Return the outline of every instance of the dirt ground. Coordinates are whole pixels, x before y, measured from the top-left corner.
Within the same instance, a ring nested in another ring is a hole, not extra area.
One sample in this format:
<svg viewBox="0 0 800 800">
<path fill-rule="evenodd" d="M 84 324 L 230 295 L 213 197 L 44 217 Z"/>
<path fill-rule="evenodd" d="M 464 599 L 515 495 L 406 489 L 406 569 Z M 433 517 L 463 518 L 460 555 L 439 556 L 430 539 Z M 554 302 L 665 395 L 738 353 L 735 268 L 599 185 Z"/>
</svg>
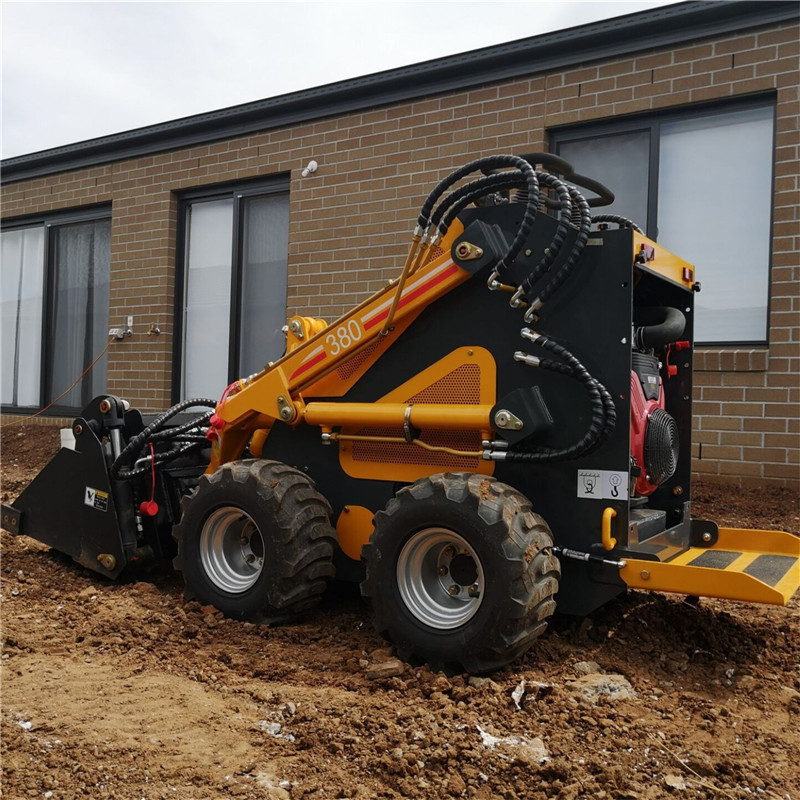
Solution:
<svg viewBox="0 0 800 800">
<path fill-rule="evenodd" d="M 2 789 L 4 798 L 218 799 L 455 798 L 542 800 L 687 798 L 800 798 L 800 601 L 781 608 L 633 592 L 582 621 L 557 616 L 546 634 L 523 660 L 489 678 L 449 677 L 399 664 L 374 631 L 356 587 L 334 586 L 319 611 L 295 625 L 266 628 L 224 619 L 212 609 L 183 601 L 180 579 L 170 574 L 112 584 L 26 538 L 2 534 Z M 695 515 L 740 527 L 780 528 L 800 534 L 798 499 L 792 491 L 741 491 L 701 483 L 695 487 Z M 2 441 L 2 500 L 11 502 L 57 447 L 57 433 L 42 427 L 7 428 Z"/>
</svg>

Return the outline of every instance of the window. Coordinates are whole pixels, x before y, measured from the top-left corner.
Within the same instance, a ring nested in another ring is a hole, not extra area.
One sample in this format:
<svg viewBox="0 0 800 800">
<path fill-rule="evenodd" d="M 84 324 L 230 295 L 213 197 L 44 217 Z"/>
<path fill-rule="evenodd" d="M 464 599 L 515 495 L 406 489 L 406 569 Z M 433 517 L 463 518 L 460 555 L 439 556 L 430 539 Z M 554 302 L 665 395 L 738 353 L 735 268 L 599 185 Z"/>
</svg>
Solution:
<svg viewBox="0 0 800 800">
<path fill-rule="evenodd" d="M 551 143 L 553 151 L 572 163 L 578 173 L 599 179 L 616 194 L 615 202 L 608 210 L 635 220 L 654 239 L 695 266 L 702 289 L 696 300 L 695 339 L 701 344 L 763 344 L 767 342 L 771 229 L 774 112 L 772 104 L 760 102 L 641 120 L 553 132 Z"/>
<path fill-rule="evenodd" d="M 2 233 L 1 297 L 2 301 L 2 405 L 14 409 L 34 409 L 48 404 L 62 393 L 101 352 L 107 340 L 108 324 L 111 222 L 106 211 L 55 216 L 4 227 Z M 53 407 L 60 413 L 79 411 L 96 395 L 106 391 L 106 363 L 101 359 L 84 378 Z"/>
<path fill-rule="evenodd" d="M 181 332 L 176 361 L 180 364 L 174 386 L 175 396 L 217 398 L 231 381 L 258 371 L 268 362 L 281 356 L 285 348 L 284 327 L 286 312 L 289 199 L 286 181 L 184 195 L 181 206 L 181 255 L 183 264 L 181 317 L 175 329 Z"/>
</svg>

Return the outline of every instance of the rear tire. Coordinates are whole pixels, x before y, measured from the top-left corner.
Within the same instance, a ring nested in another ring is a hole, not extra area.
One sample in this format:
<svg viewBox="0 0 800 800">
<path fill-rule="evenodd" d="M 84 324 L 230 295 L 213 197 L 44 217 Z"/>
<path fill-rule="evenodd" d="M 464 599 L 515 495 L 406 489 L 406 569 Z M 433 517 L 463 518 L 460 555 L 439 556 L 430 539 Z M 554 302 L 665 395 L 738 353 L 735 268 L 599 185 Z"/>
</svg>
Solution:
<svg viewBox="0 0 800 800">
<path fill-rule="evenodd" d="M 497 670 L 523 654 L 546 629 L 547 621 L 554 611 L 561 566 L 552 552 L 552 536 L 544 520 L 533 512 L 530 502 L 517 490 L 492 478 L 473 474 L 447 473 L 424 478 L 401 490 L 375 518 L 375 532 L 361 554 L 367 570 L 361 593 L 371 601 L 376 629 L 396 645 L 400 657 L 412 663 L 428 662 L 432 668 L 449 672 L 465 671 L 476 674 Z"/>
<path fill-rule="evenodd" d="M 172 531 L 179 547 L 174 566 L 183 572 L 187 597 L 214 606 L 228 616 L 259 622 L 284 620 L 313 607 L 319 600 L 334 572 L 332 561 L 336 534 L 330 523 L 330 506 L 307 475 L 279 462 L 264 460 L 243 460 L 225 464 L 212 474 L 202 476 L 193 494 L 183 499 L 183 519 Z"/>
</svg>

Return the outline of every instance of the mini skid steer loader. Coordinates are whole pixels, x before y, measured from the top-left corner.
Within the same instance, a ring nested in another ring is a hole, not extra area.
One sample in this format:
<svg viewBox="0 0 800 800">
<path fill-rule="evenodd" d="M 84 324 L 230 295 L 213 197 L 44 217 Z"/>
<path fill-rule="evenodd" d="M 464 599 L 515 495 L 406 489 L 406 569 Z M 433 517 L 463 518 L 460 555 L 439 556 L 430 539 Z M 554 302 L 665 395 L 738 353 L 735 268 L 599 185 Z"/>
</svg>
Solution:
<svg viewBox="0 0 800 800">
<path fill-rule="evenodd" d="M 731 530 L 691 517 L 692 370 L 695 276 L 693 267 L 648 238 L 631 221 L 611 215 L 592 216 L 591 207 L 614 199 L 603 185 L 574 174 L 569 164 L 547 153 L 522 157 L 499 155 L 477 159 L 440 182 L 421 207 L 405 266 L 397 279 L 333 323 L 297 315 L 288 320 L 285 356 L 227 388 L 219 401 L 194 398 L 149 421 L 118 396 L 98 396 L 72 424 L 76 447 L 62 449 L 12 505 L 2 507 L 2 527 L 38 539 L 110 579 L 145 561 L 172 560 L 184 577 L 188 595 L 235 618 L 266 621 L 290 618 L 318 602 L 330 577 L 357 580 L 371 604 L 377 630 L 395 644 L 401 658 L 447 670 L 491 672 L 526 652 L 556 610 L 584 616 L 630 587 L 784 605 L 800 584 L 800 539 L 786 532 Z M 588 202 L 576 186 L 594 193 Z"/>
</svg>

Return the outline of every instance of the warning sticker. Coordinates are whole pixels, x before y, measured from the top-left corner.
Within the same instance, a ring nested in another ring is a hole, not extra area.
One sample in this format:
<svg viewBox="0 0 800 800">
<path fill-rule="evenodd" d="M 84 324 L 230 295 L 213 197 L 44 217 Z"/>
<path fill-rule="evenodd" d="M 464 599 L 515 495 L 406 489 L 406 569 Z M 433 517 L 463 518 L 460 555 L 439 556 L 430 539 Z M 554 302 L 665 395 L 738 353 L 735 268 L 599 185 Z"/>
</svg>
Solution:
<svg viewBox="0 0 800 800">
<path fill-rule="evenodd" d="M 109 494 L 106 492 L 89 487 L 85 487 L 84 504 L 88 506 L 104 512 L 108 510 Z"/>
<path fill-rule="evenodd" d="M 606 470 L 578 470 L 577 477 L 577 498 L 600 499 L 618 499 L 622 500 L 628 498 L 628 473 Z"/>
</svg>

